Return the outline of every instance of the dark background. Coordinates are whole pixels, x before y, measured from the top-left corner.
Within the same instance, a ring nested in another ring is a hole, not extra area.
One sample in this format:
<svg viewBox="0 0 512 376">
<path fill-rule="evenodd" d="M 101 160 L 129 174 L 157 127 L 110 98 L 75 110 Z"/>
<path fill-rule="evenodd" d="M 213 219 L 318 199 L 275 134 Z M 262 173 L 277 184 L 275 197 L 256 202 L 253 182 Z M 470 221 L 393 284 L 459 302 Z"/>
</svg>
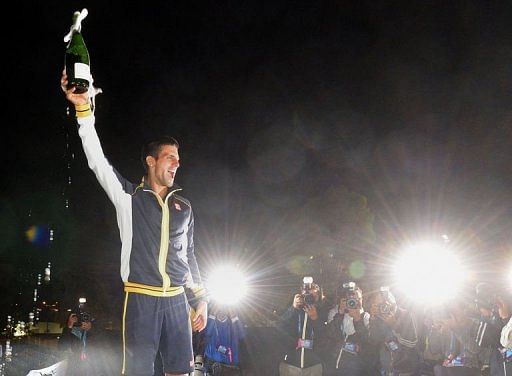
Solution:
<svg viewBox="0 0 512 376">
<path fill-rule="evenodd" d="M 249 274 L 255 289 L 249 305 L 262 314 L 291 303 L 289 291 L 295 289 L 306 272 L 331 289 L 342 275 L 364 280 L 383 272 L 402 243 L 423 237 L 447 234 L 476 272 L 493 274 L 509 257 L 512 173 L 510 164 L 511 118 L 512 3 L 505 1 L 484 2 L 408 1 L 150 1 L 125 4 L 110 2 L 48 1 L 17 5 L 17 11 L 3 14 L 15 27 L 4 26 L 4 149 L 3 178 L 0 184 L 0 280 L 2 287 L 1 324 L 6 314 L 29 307 L 36 277 L 52 261 L 52 282 L 44 293 L 61 300 L 62 308 L 71 306 L 84 293 L 93 309 L 116 326 L 122 288 L 119 275 L 120 244 L 113 207 L 88 168 L 72 121 L 66 117 L 66 102 L 59 85 L 65 49 L 63 38 L 69 29 L 73 12 L 87 6 L 89 13 L 82 30 L 90 55 L 95 84 L 104 90 L 97 98 L 96 125 L 106 156 L 125 177 L 137 182 L 142 174 L 139 153 L 144 140 L 162 134 L 174 135 L 180 142 L 181 165 L 176 180 L 196 212 L 196 252 L 205 275 L 220 260 L 232 260 Z M 32 226 L 54 230 L 54 241 L 29 241 L 24 232 Z"/>
</svg>

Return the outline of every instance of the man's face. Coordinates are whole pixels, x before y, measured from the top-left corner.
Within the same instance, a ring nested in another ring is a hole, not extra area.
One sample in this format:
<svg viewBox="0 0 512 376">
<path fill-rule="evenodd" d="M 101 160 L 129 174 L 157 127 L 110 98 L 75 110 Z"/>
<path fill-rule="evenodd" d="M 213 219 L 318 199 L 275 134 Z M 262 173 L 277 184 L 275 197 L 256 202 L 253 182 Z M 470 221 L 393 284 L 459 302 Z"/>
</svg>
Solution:
<svg viewBox="0 0 512 376">
<path fill-rule="evenodd" d="M 314 299 L 315 303 L 319 301 L 320 299 L 320 290 L 318 288 L 314 287 L 310 289 L 309 292 L 312 296 Z"/>
<path fill-rule="evenodd" d="M 153 172 L 153 178 L 156 184 L 170 188 L 174 183 L 174 179 L 179 165 L 179 155 L 177 147 L 173 145 L 163 145 L 161 148 L 157 158 L 148 157 L 148 163 L 150 174 Z"/>
</svg>

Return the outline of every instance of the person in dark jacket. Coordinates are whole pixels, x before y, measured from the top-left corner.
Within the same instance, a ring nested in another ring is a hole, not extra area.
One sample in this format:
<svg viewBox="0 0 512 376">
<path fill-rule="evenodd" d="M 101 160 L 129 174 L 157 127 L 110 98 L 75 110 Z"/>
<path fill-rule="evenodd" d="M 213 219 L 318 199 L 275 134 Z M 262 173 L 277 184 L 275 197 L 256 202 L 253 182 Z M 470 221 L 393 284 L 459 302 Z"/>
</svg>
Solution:
<svg viewBox="0 0 512 376">
<path fill-rule="evenodd" d="M 375 352 L 368 342 L 368 333 L 370 314 L 363 309 L 363 301 L 362 290 L 353 282 L 344 283 L 340 295 L 339 303 L 335 307 L 329 311 L 326 332 L 327 341 L 328 341 L 331 355 L 326 366 L 329 371 L 329 374 L 349 376 L 367 376 L 369 373 L 369 368 L 372 363 L 371 356 Z"/>
<path fill-rule="evenodd" d="M 420 356 L 420 364 L 418 372 L 418 376 L 434 376 L 434 367 L 437 365 L 441 365 L 445 359 L 445 351 L 449 338 L 442 330 L 439 320 L 446 317 L 445 310 L 443 306 L 436 307 L 426 306 L 421 313 L 421 317 L 418 318 L 419 326 L 419 334 L 418 349 Z"/>
<path fill-rule="evenodd" d="M 326 313 L 322 305 L 322 294 L 319 286 L 306 278 L 305 276 L 304 281 L 304 286 L 301 292 L 294 295 L 292 305 L 283 314 L 280 318 L 278 325 L 282 334 L 286 336 L 288 345 L 287 346 L 288 350 L 279 366 L 279 376 L 301 375 L 308 376 L 321 376 L 323 373 L 323 359 L 317 348 L 325 332 L 325 323 Z"/>
<path fill-rule="evenodd" d="M 64 353 L 67 360 L 67 374 L 71 376 L 86 376 L 93 375 L 91 366 L 90 365 L 88 346 L 88 337 L 92 328 L 92 322 L 88 320 L 86 321 L 80 321 L 78 315 L 73 312 L 68 316 L 58 343 L 59 349 Z"/>
<path fill-rule="evenodd" d="M 387 287 L 381 287 L 380 290 L 373 298 L 370 310 L 370 318 L 368 339 L 369 343 L 377 347 L 379 354 L 379 358 L 378 367 L 382 376 L 411 376 L 416 372 L 419 364 L 419 355 L 417 347 L 418 343 L 418 334 L 416 322 L 412 314 L 408 311 L 398 306 L 395 297 Z"/>
<path fill-rule="evenodd" d="M 460 300 L 455 300 L 446 305 L 446 314 L 442 317 L 434 319 L 434 324 L 436 329 L 445 339 L 442 344 L 441 350 L 444 354 L 443 362 L 434 366 L 434 372 L 435 376 L 480 376 L 482 365 L 480 360 L 481 350 L 476 343 L 472 334 L 473 323 L 471 318 L 465 310 L 464 303 Z"/>
<path fill-rule="evenodd" d="M 487 282 L 480 282 L 475 287 L 475 301 L 479 316 L 476 320 L 476 328 L 475 341 L 481 348 L 483 354 L 489 354 L 482 360 L 485 368 L 484 373 L 493 376 L 505 376 L 512 371 L 510 358 L 507 359 L 507 352 L 500 343 L 501 333 L 503 328 L 507 323 L 511 315 L 511 311 L 506 294 L 500 294 L 500 290 L 498 286 Z"/>
</svg>

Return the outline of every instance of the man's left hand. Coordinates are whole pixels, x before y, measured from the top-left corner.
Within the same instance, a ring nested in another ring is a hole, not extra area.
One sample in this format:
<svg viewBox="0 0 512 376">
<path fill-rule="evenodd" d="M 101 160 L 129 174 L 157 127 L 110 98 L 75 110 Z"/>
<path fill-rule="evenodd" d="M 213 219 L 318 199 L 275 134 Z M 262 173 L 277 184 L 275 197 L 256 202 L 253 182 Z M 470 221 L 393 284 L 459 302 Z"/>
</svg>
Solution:
<svg viewBox="0 0 512 376">
<path fill-rule="evenodd" d="M 208 317 L 207 303 L 204 301 L 200 301 L 198 304 L 197 308 L 193 317 L 192 318 L 192 327 L 193 331 L 197 331 L 199 332 L 203 330 L 206 326 Z"/>
</svg>

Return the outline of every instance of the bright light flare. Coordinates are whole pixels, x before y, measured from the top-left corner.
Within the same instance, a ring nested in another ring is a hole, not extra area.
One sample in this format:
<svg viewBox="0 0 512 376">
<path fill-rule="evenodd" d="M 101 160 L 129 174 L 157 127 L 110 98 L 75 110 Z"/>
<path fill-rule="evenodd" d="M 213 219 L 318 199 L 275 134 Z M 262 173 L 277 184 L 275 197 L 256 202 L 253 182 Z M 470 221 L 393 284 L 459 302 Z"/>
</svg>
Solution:
<svg viewBox="0 0 512 376">
<path fill-rule="evenodd" d="M 445 245 L 435 243 L 425 242 L 411 247 L 405 251 L 395 265 L 394 270 L 395 283 L 397 287 L 410 298 L 421 303 L 431 305 L 440 304 L 455 296 L 459 291 L 462 286 L 465 274 L 462 266 L 455 254 Z"/>
<path fill-rule="evenodd" d="M 213 300 L 220 304 L 229 305 L 233 305 L 239 302 L 246 294 L 248 290 L 248 287 L 246 279 L 241 271 L 236 267 L 232 265 L 223 265 L 225 266 L 218 267 L 209 274 L 206 284 L 206 286 Z"/>
</svg>

